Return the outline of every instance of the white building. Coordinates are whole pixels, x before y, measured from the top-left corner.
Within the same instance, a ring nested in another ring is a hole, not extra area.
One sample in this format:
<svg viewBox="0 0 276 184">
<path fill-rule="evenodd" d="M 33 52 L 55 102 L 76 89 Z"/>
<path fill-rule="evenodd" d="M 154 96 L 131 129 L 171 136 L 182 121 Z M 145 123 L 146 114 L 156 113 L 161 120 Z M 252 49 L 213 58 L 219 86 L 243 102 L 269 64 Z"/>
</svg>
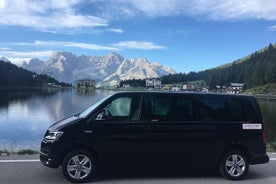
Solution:
<svg viewBox="0 0 276 184">
<path fill-rule="evenodd" d="M 145 79 L 146 87 L 147 88 L 161 88 L 161 79 L 159 78 L 147 78 Z"/>
<path fill-rule="evenodd" d="M 183 86 L 183 90 L 186 91 L 194 91 L 195 89 L 195 85 L 192 83 L 184 83 Z"/>
<path fill-rule="evenodd" d="M 230 83 L 230 84 L 227 91 L 229 92 L 227 93 L 237 94 L 241 93 L 243 89 L 244 85 L 244 83 Z"/>
<path fill-rule="evenodd" d="M 175 92 L 180 91 L 181 91 L 179 87 L 172 87 L 171 90 L 173 91 L 177 91 Z"/>
</svg>

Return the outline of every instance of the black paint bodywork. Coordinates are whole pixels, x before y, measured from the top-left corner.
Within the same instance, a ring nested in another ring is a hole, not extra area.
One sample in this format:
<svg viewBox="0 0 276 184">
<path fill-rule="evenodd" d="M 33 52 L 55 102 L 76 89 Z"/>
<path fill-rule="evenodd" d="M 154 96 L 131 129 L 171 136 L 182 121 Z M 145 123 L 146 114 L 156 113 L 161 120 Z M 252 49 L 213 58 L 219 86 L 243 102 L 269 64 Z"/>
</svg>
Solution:
<svg viewBox="0 0 276 184">
<path fill-rule="evenodd" d="M 51 131 L 60 131 L 64 132 L 60 139 L 56 142 L 52 143 L 42 141 L 41 146 L 40 160 L 45 166 L 56 168 L 61 165 L 64 158 L 69 152 L 78 149 L 83 149 L 90 150 L 96 157 L 99 165 L 121 166 L 121 163 L 133 164 L 142 163 L 166 163 L 180 165 L 188 165 L 186 164 L 199 165 L 218 166 L 221 157 L 226 151 L 233 150 L 241 150 L 247 157 L 250 164 L 259 164 L 268 162 L 269 158 L 266 154 L 266 146 L 263 139 L 264 127 L 260 110 L 255 98 L 251 96 L 218 94 L 188 93 L 156 92 L 120 92 L 111 96 L 91 112 L 87 117 L 83 118 L 76 116 L 62 120 L 51 126 L 47 131 L 45 136 Z M 234 98 L 242 101 L 245 115 L 245 121 L 203 121 L 199 119 L 198 98 Z M 150 101 L 157 96 L 162 97 L 171 96 L 176 99 L 183 96 L 193 100 L 193 118 L 188 121 L 155 121 L 150 116 Z M 114 99 L 122 96 L 138 96 L 141 100 L 139 121 L 115 121 L 95 120 L 95 117 L 103 107 Z M 245 123 L 256 123 L 261 124 L 262 128 L 255 130 L 244 130 L 241 125 Z"/>
</svg>

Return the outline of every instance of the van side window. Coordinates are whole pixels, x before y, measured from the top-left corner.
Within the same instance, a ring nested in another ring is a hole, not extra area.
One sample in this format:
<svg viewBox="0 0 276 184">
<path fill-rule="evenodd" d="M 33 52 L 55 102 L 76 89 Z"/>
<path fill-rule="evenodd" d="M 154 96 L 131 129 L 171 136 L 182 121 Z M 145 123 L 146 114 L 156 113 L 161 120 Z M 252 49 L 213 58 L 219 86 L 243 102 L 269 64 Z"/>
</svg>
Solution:
<svg viewBox="0 0 276 184">
<path fill-rule="evenodd" d="M 199 98 L 198 102 L 199 112 L 199 120 L 202 121 L 245 121 L 246 119 L 246 113 L 244 109 L 243 101 L 238 99 L 232 98 Z"/>
<path fill-rule="evenodd" d="M 161 96 L 157 96 L 151 100 L 151 121 L 186 121 L 193 120 L 192 107 L 192 99 L 190 99 L 186 97 L 179 97 Z"/>
<path fill-rule="evenodd" d="M 131 105 L 130 107 L 131 103 L 131 98 L 127 97 L 123 98 L 119 98 L 111 102 L 111 103 L 105 108 L 109 111 L 110 115 L 117 116 L 128 116 L 130 115 Z"/>
<path fill-rule="evenodd" d="M 132 97 L 120 97 L 116 99 L 115 99 L 106 105 L 99 113 L 96 117 L 96 120 L 100 120 L 117 121 L 125 121 L 123 120 L 135 121 L 139 120 L 140 116 L 140 97 L 136 96 Z"/>
<path fill-rule="evenodd" d="M 255 98 L 251 97 L 251 101 L 247 101 L 247 107 L 249 122 L 256 122 L 258 123 L 262 121 L 262 117 L 260 115 L 261 113 L 259 107 Z"/>
</svg>

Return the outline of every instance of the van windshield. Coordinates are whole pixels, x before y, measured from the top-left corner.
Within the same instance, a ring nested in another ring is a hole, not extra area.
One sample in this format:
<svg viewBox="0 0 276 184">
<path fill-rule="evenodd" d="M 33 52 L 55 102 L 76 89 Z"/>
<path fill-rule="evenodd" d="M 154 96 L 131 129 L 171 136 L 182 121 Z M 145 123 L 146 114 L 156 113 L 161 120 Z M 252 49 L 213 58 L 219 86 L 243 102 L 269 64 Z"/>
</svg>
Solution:
<svg viewBox="0 0 276 184">
<path fill-rule="evenodd" d="M 111 96 L 112 96 L 111 94 L 103 98 L 96 102 L 88 108 L 81 113 L 79 115 L 80 118 L 85 118 L 96 108 L 107 99 Z"/>
</svg>

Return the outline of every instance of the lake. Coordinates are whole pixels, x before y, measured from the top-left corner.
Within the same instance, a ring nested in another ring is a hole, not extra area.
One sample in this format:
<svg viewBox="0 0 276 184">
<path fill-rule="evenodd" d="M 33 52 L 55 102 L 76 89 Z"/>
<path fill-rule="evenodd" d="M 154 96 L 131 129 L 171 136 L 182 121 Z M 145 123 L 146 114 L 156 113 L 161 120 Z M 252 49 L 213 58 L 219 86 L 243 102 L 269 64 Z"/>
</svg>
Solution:
<svg viewBox="0 0 276 184">
<path fill-rule="evenodd" d="M 42 140 L 45 132 L 50 125 L 57 121 L 82 111 L 99 99 L 113 92 L 109 90 L 89 90 L 81 89 L 83 90 L 71 89 L 23 89 L 19 90 L 11 89 L 0 89 L 0 150 L 11 150 L 16 151 L 22 149 L 28 149 L 39 150 L 41 140 Z M 268 141 L 275 142 L 276 138 L 275 131 L 276 133 L 276 100 L 265 100 L 261 99 L 259 102 L 263 115 L 268 136 Z"/>
</svg>

